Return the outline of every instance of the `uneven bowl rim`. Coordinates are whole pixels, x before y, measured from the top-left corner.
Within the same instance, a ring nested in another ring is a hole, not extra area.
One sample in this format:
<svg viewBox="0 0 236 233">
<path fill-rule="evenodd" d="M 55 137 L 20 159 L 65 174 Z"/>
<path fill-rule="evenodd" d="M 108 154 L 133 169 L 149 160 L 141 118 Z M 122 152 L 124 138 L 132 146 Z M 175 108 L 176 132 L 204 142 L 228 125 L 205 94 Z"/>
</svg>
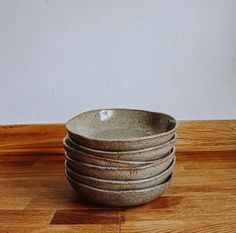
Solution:
<svg viewBox="0 0 236 233">
<path fill-rule="evenodd" d="M 75 145 L 76 147 L 77 145 L 82 148 L 83 148 L 88 151 L 104 154 L 112 154 L 117 155 L 130 154 L 138 153 L 149 152 L 151 151 L 160 149 L 169 145 L 170 144 L 175 143 L 177 139 L 177 135 L 175 132 L 175 135 L 168 141 L 159 145 L 151 147 L 143 148 L 144 149 L 139 149 L 124 151 L 108 151 L 96 149 L 90 148 L 86 146 L 79 144 L 71 139 L 67 134 L 63 139 L 63 145 L 66 139 L 68 139 L 72 142 L 71 143 Z M 76 150 L 79 150 L 75 148 L 73 148 Z M 89 153 L 85 152 L 83 153 L 87 153 L 87 154 Z"/>
<path fill-rule="evenodd" d="M 96 159 L 101 161 L 102 160 L 108 162 L 125 163 L 123 164 L 138 165 L 136 166 L 143 165 L 153 163 L 158 159 L 147 160 L 141 161 L 134 161 L 118 159 L 113 159 L 101 156 L 97 156 L 92 154 L 90 154 L 87 152 L 81 151 L 67 144 L 66 140 L 69 139 L 70 141 L 69 137 L 65 136 L 63 140 L 63 144 L 65 151 L 70 150 L 76 153 L 80 153 L 84 156 L 88 156 L 87 157 Z M 165 143 L 165 145 L 163 144 L 164 146 L 168 146 L 168 144 L 174 143 L 176 140 L 176 136 L 175 136 L 169 141 L 168 142 L 170 143 Z M 120 156 L 122 155 L 127 156 L 127 153 L 114 153 L 114 155 L 118 155 Z M 155 147 L 155 151 L 163 147 L 158 148 L 158 147 L 159 146 Z M 130 155 L 134 154 L 130 150 L 128 154 Z M 135 153 L 141 153 L 139 149 L 138 152 L 135 149 Z M 168 154 L 169 150 L 166 154 L 163 154 L 163 157 Z M 147 152 L 149 151 L 145 151 L 143 152 Z M 159 159 L 162 158 L 161 156 Z M 171 147 L 170 151 L 172 149 Z M 154 148 L 153 146 L 152 148 Z M 124 152 L 123 150 L 122 152 Z M 107 154 L 106 152 L 105 154 Z"/>
<path fill-rule="evenodd" d="M 124 160 L 112 159 L 100 156 L 101 157 L 97 156 L 90 154 L 89 154 L 86 152 L 77 150 L 77 149 L 70 146 L 63 140 L 63 145 L 68 157 L 70 157 L 69 155 L 70 153 L 66 150 L 70 150 L 76 153 L 78 153 L 82 154 L 82 156 L 89 158 L 98 160 L 99 161 L 110 162 L 124 164 L 131 165 L 135 165 L 137 166 L 147 164 L 149 164 L 145 162 L 147 161 L 133 161 Z M 78 159 L 79 160 L 75 159 L 73 160 L 78 161 L 82 162 Z M 153 160 L 149 161 L 151 162 L 148 161 L 150 164 Z"/>
<path fill-rule="evenodd" d="M 75 180 L 68 176 L 67 172 L 65 170 L 65 174 L 67 178 L 67 179 L 71 180 L 77 185 L 79 185 L 84 186 L 84 187 L 94 191 L 110 193 L 116 194 L 129 193 L 138 193 L 147 192 L 151 191 L 155 189 L 159 186 L 160 186 L 164 185 L 172 181 L 174 175 L 173 170 L 167 179 L 160 184 L 156 185 L 146 188 L 141 189 L 127 190 L 110 190 L 97 188 L 87 185 L 81 183 Z"/>
<path fill-rule="evenodd" d="M 144 140 L 152 139 L 162 137 L 170 134 L 176 131 L 178 124 L 177 120 L 173 117 L 165 113 L 138 109 L 126 108 L 105 108 L 103 109 L 95 109 L 83 112 L 73 117 L 67 121 L 65 125 L 66 129 L 70 134 L 75 135 L 86 140 L 94 141 L 99 142 L 106 142 L 113 143 L 111 142 L 117 143 L 122 142 L 120 143 L 129 142 L 136 142 Z M 175 124 L 175 127 L 169 131 L 163 133 L 155 134 L 147 136 L 137 138 L 123 139 L 125 140 L 119 139 L 120 140 L 108 139 L 100 139 L 89 137 L 73 132 L 69 129 L 69 125 L 71 121 L 80 116 L 87 113 L 105 111 L 120 111 L 118 110 L 133 111 L 142 112 L 147 113 L 164 115 L 172 119 Z"/>
<path fill-rule="evenodd" d="M 78 163 L 83 164 L 88 167 L 101 170 L 106 170 L 115 171 L 119 170 L 121 171 L 138 170 L 143 170 L 153 166 L 156 166 L 157 164 L 161 164 L 163 163 L 171 157 L 176 155 L 175 154 L 176 150 L 175 147 L 172 147 L 171 152 L 163 157 L 157 160 L 157 162 L 141 166 L 133 167 L 120 167 L 108 166 L 104 166 L 96 165 L 79 161 L 78 160 L 74 160 L 68 157 L 67 153 L 65 151 L 65 156 L 68 161 L 72 161 L 72 163 Z"/>
<path fill-rule="evenodd" d="M 176 158 L 175 155 L 170 165 L 162 172 L 158 174 L 148 178 L 136 180 L 131 180 L 127 182 L 128 181 L 122 180 L 110 180 L 97 178 L 82 174 L 79 173 L 79 174 L 71 169 L 72 168 L 68 167 L 66 160 L 65 163 L 65 170 L 69 170 L 70 172 L 76 176 L 78 176 L 77 175 L 85 178 L 86 180 L 87 176 L 90 180 L 97 181 L 106 183 L 119 184 L 128 184 L 126 183 L 136 184 L 143 183 L 154 180 L 158 177 L 163 175 L 163 174 L 168 172 L 172 170 L 176 162 Z"/>
</svg>

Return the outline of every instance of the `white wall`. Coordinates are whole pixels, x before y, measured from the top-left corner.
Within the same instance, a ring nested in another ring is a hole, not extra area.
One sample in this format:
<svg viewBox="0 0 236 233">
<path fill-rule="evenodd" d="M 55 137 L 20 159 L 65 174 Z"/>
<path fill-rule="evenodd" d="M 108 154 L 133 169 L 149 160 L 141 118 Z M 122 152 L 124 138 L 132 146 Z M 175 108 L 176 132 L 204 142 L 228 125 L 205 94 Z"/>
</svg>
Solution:
<svg viewBox="0 0 236 233">
<path fill-rule="evenodd" d="M 22 1 L 14 0 L 0 0 L 0 124 L 42 122 L 63 122 L 72 116 L 82 111 L 96 108 L 115 107 L 125 107 L 146 109 L 165 112 L 173 115 L 179 119 L 203 119 L 236 118 L 236 0 L 96 0 L 59 0 L 26 0 Z"/>
</svg>

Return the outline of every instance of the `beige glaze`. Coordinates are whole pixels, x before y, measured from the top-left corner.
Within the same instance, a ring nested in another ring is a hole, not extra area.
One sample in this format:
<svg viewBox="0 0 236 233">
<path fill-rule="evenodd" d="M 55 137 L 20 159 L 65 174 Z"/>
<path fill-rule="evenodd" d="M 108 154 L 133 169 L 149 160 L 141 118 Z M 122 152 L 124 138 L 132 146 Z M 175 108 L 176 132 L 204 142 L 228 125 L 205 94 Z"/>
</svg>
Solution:
<svg viewBox="0 0 236 233">
<path fill-rule="evenodd" d="M 163 183 L 149 188 L 133 190 L 115 191 L 100 189 L 94 188 L 76 181 L 70 177 L 69 177 L 67 173 L 66 172 L 66 176 L 69 182 L 74 189 L 75 190 L 82 196 L 87 199 L 95 203 L 103 205 L 121 207 L 133 206 L 143 204 L 149 202 L 153 200 L 162 194 L 166 191 L 170 184 L 172 179 L 172 175 L 169 176 L 166 181 L 163 182 Z"/>
<path fill-rule="evenodd" d="M 122 190 L 130 190 L 141 189 L 151 187 L 162 183 L 171 175 L 173 167 L 174 167 L 175 163 L 175 156 L 173 160 L 173 161 L 167 169 L 161 173 L 155 176 L 145 179 L 136 180 L 132 181 L 123 181 L 111 180 L 99 179 L 81 174 L 77 172 L 70 168 L 69 167 L 65 161 L 65 170 L 68 175 L 69 176 L 76 181 L 77 181 L 86 185 L 93 186 L 91 187 L 109 190 L 117 190 L 115 191 Z"/>
<path fill-rule="evenodd" d="M 125 167 L 141 166 L 146 165 L 157 162 L 158 159 L 147 161 L 132 161 L 116 159 L 112 159 L 104 158 L 100 156 L 91 155 L 82 151 L 74 149 L 73 146 L 68 139 L 68 138 L 63 140 L 63 144 L 68 157 L 72 159 L 87 163 L 89 163 L 95 165 L 106 166 Z M 165 156 L 167 154 L 165 154 L 161 156 Z M 171 150 L 166 153 L 168 153 L 172 150 L 170 149 Z M 130 154 L 132 154 L 131 151 Z"/>
<path fill-rule="evenodd" d="M 113 151 L 121 151 L 141 149 L 159 145 L 168 141 L 174 136 L 177 126 L 176 120 L 172 117 L 166 114 L 146 111 L 142 110 L 122 109 L 104 109 L 100 110 L 93 110 L 78 115 L 67 122 L 66 126 L 69 136 L 76 142 L 84 146 L 95 149 Z"/>
<path fill-rule="evenodd" d="M 147 162 L 158 159 L 162 157 L 168 153 L 172 148 L 173 147 L 176 140 L 176 136 L 174 135 L 172 139 L 169 141 L 163 144 L 156 146 L 138 150 L 126 151 L 121 151 L 117 152 L 113 151 L 106 151 L 91 149 L 87 147 L 78 144 L 73 141 L 68 137 L 65 137 L 63 141 L 64 146 L 66 150 L 70 148 L 67 147 L 73 148 L 73 155 L 76 157 L 83 157 L 87 155 L 94 155 L 94 156 L 103 158 L 119 160 L 123 160 L 131 162 L 132 161 L 136 161 L 140 163 L 145 162 Z"/>
<path fill-rule="evenodd" d="M 67 162 L 67 163 L 74 171 L 90 176 L 97 178 L 112 180 L 135 180 L 148 178 L 156 175 L 164 171 L 171 163 L 174 157 L 175 153 L 175 148 L 173 148 L 171 152 L 162 158 L 158 160 L 154 163 L 147 165 L 135 167 L 108 167 L 89 164 L 74 160 L 70 158 L 65 154 Z"/>
</svg>

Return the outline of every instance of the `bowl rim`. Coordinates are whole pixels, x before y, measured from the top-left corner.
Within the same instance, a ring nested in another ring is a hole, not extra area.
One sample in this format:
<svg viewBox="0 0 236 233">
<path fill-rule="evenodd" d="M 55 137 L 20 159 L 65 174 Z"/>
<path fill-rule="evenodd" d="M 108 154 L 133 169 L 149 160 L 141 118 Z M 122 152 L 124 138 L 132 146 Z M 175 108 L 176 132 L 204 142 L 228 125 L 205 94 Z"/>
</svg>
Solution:
<svg viewBox="0 0 236 233">
<path fill-rule="evenodd" d="M 153 150 L 157 150 L 167 146 L 170 144 L 175 143 L 177 139 L 177 134 L 175 133 L 172 138 L 168 141 L 164 143 L 160 144 L 156 146 L 149 147 L 141 149 L 130 150 L 124 151 L 108 151 L 91 148 L 88 147 L 80 144 L 74 141 L 67 135 L 63 138 L 63 143 L 64 145 L 64 141 L 67 144 L 65 141 L 68 140 L 75 146 L 81 147 L 83 149 L 88 151 L 88 152 L 83 152 L 87 154 L 88 154 L 89 150 L 90 151 L 93 152 L 97 153 L 106 154 L 121 155 L 119 156 L 130 154 L 138 153 L 149 152 Z M 74 150 L 78 150 L 79 149 L 73 148 Z"/>
<path fill-rule="evenodd" d="M 127 160 L 113 159 L 100 156 L 96 156 L 92 154 L 89 154 L 83 151 L 80 151 L 70 146 L 65 142 L 63 140 L 63 145 L 68 157 L 71 157 L 70 154 L 72 152 L 81 154 L 81 156 L 78 155 L 77 157 L 85 157 L 99 161 L 101 161 L 113 163 L 117 163 L 129 165 L 135 165 L 137 166 L 142 165 L 149 164 L 153 162 L 153 160 L 149 161 L 131 161 Z M 79 159 L 71 158 L 74 159 L 76 161 L 80 161 Z"/>
<path fill-rule="evenodd" d="M 65 140 L 63 140 L 63 145 L 68 157 L 72 157 L 69 154 L 71 153 L 67 150 L 73 151 L 72 152 L 81 154 L 84 158 L 85 157 L 98 160 L 99 161 L 109 162 L 131 165 L 137 165 L 137 166 L 151 163 L 154 160 L 144 161 L 131 161 L 129 160 L 113 159 L 100 156 L 96 156 L 92 154 L 86 153 L 88 152 L 81 151 L 75 148 L 74 148 L 67 144 Z M 76 161 L 81 161 L 78 159 L 73 159 Z M 79 155 L 78 157 L 80 157 Z"/>
<path fill-rule="evenodd" d="M 66 122 L 65 127 L 69 134 L 75 135 L 86 140 L 94 141 L 99 142 L 119 142 L 121 143 L 133 141 L 137 142 L 139 141 L 157 138 L 165 136 L 175 132 L 178 126 L 178 122 L 175 118 L 168 114 L 160 112 L 157 112 L 139 109 L 125 108 L 103 108 L 99 109 L 94 109 L 87 111 L 81 113 L 73 117 Z M 148 113 L 153 114 L 158 114 L 163 115 L 171 119 L 175 124 L 174 128 L 166 132 L 140 137 L 131 137 L 128 139 L 118 139 L 120 140 L 112 139 L 101 139 L 85 136 L 81 134 L 74 132 L 70 129 L 69 124 L 74 120 L 80 116 L 86 114 L 93 112 L 108 111 L 132 111 Z"/>
<path fill-rule="evenodd" d="M 160 184 L 156 185 L 146 188 L 141 189 L 127 190 L 111 190 L 96 188 L 89 185 L 86 185 L 73 179 L 69 176 L 68 175 L 66 171 L 64 171 L 66 176 L 70 183 L 70 180 L 77 185 L 79 185 L 85 188 L 95 191 L 101 192 L 105 193 L 104 192 L 112 194 L 112 193 L 114 194 L 131 193 L 138 193 L 147 192 L 151 191 L 155 189 L 159 186 L 161 186 L 170 183 L 172 181 L 174 174 L 173 170 L 170 175 L 167 178 L 167 179 Z"/>
<path fill-rule="evenodd" d="M 176 158 L 175 155 L 170 165 L 162 172 L 158 174 L 151 177 L 137 180 L 131 180 L 127 182 L 128 181 L 122 180 L 110 180 L 97 178 L 82 174 L 79 173 L 74 171 L 68 166 L 67 161 L 65 161 L 65 170 L 69 170 L 72 174 L 76 176 L 80 176 L 86 179 L 88 179 L 87 178 L 91 180 L 96 181 L 107 183 L 118 184 L 128 184 L 126 183 L 136 184 L 143 183 L 154 180 L 158 177 L 163 175 L 168 172 L 173 170 L 173 168 L 176 162 Z M 72 176 L 71 178 L 73 179 Z"/>
<path fill-rule="evenodd" d="M 122 171 L 139 170 L 143 170 L 153 166 L 159 165 L 163 163 L 170 158 L 175 156 L 176 149 L 174 148 L 176 147 L 172 147 L 170 151 L 164 156 L 156 161 L 156 162 L 149 164 L 133 167 L 123 167 L 105 166 L 96 165 L 88 163 L 87 163 L 72 159 L 68 157 L 67 152 L 65 152 L 65 156 L 68 161 L 70 161 L 75 164 L 77 163 L 82 164 L 92 169 L 106 170 L 115 171 Z"/>
</svg>

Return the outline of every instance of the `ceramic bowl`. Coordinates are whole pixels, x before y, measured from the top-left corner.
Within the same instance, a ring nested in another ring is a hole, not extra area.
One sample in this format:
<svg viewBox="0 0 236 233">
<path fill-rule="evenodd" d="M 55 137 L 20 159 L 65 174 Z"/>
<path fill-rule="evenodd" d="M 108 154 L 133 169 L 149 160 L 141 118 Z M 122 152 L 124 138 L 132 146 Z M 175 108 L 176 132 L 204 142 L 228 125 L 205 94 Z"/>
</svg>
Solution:
<svg viewBox="0 0 236 233">
<path fill-rule="evenodd" d="M 165 192 L 169 186 L 171 182 L 172 178 L 172 174 L 161 184 L 156 185 L 148 188 L 143 189 L 115 191 L 95 188 L 88 185 L 83 184 L 73 179 L 66 173 L 66 177 L 71 185 L 80 195 L 89 200 L 95 203 L 102 205 L 121 207 L 125 207 L 138 205 L 146 203 L 153 200 Z"/>
<path fill-rule="evenodd" d="M 89 163 L 84 163 L 70 158 L 65 154 L 68 166 L 74 170 L 75 171 L 81 173 L 85 175 L 90 176 L 97 178 L 112 180 L 136 180 L 148 178 L 156 175 L 164 171 L 171 163 L 174 157 L 175 153 L 175 148 L 173 148 L 170 153 L 169 153 L 165 156 L 154 163 L 142 166 L 134 167 L 114 167 L 108 166 L 110 167 L 88 164 Z"/>
<path fill-rule="evenodd" d="M 174 136 L 177 126 L 176 120 L 172 117 L 166 114 L 141 110 L 123 109 L 105 109 L 101 110 L 93 110 L 78 115 L 71 119 L 65 124 L 69 135 L 75 142 L 87 147 L 100 150 L 117 151 L 121 151 L 142 149 L 159 145 L 168 141 Z"/>
<path fill-rule="evenodd" d="M 155 160 L 160 158 L 167 154 L 171 149 L 173 147 L 176 140 L 176 136 L 174 135 L 172 139 L 169 141 L 163 144 L 153 147 L 143 149 L 139 150 L 125 151 L 121 151 L 117 152 L 113 151 L 106 151 L 91 149 L 78 144 L 78 143 L 73 142 L 69 137 L 65 137 L 63 141 L 64 147 L 66 151 L 73 155 L 73 158 L 77 158 L 76 157 L 81 159 L 86 156 L 92 160 L 91 155 L 102 158 L 121 160 L 129 161 L 131 165 L 131 161 L 136 161 L 140 163 Z M 118 163 L 122 165 L 122 162 Z M 101 160 L 97 163 L 98 165 Z M 82 162 L 86 162 L 88 161 L 84 161 Z M 135 163 L 132 164 L 135 165 Z"/>
<path fill-rule="evenodd" d="M 148 161 L 132 161 L 116 159 L 103 158 L 105 157 L 91 155 L 82 151 L 73 148 L 72 146 L 73 146 L 70 142 L 68 138 L 64 138 L 63 143 L 64 147 L 68 157 L 72 159 L 87 163 L 89 163 L 95 165 L 105 166 L 124 167 L 130 167 L 147 165 L 153 163 L 154 163 L 158 160 L 157 159 Z M 164 154 L 165 155 L 160 155 L 162 156 L 166 155 Z M 167 154 L 169 152 L 168 150 Z"/>
<path fill-rule="evenodd" d="M 65 161 L 65 170 L 69 177 L 83 184 L 91 186 L 95 188 L 97 188 L 109 190 L 130 190 L 141 189 L 151 187 L 162 183 L 171 175 L 175 162 L 175 157 L 174 157 L 170 165 L 166 170 L 159 174 L 149 178 L 131 181 L 123 181 L 109 180 L 99 179 L 81 174 L 72 170 L 67 164 Z"/>
</svg>

